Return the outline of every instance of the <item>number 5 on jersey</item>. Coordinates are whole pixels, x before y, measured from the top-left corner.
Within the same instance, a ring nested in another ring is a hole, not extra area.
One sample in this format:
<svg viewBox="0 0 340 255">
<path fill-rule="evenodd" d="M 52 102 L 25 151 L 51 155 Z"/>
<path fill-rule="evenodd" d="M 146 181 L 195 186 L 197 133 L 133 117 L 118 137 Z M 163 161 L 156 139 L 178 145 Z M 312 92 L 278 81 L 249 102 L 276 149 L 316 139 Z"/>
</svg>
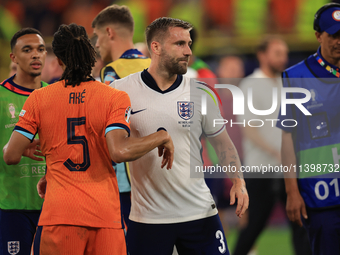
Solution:
<svg viewBox="0 0 340 255">
<path fill-rule="evenodd" d="M 67 144 L 81 144 L 83 147 L 83 163 L 79 164 L 75 163 L 69 158 L 64 162 L 64 165 L 71 171 L 86 171 L 90 166 L 90 158 L 89 153 L 88 144 L 87 140 L 85 136 L 76 136 L 75 133 L 75 128 L 76 126 L 85 125 L 86 121 L 86 117 L 81 117 L 79 118 L 68 118 L 67 121 Z"/>
</svg>

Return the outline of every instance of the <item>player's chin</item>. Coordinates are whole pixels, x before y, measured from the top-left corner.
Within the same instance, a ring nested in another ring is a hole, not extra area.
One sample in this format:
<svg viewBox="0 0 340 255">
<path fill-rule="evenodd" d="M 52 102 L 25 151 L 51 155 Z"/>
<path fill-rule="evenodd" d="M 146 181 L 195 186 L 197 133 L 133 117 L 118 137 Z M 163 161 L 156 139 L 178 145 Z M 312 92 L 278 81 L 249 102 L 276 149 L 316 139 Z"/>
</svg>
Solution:
<svg viewBox="0 0 340 255">
<path fill-rule="evenodd" d="M 36 77 L 41 75 L 41 71 L 33 71 L 35 72 L 31 72 L 30 74 L 32 77 Z"/>
<path fill-rule="evenodd" d="M 183 75 L 187 73 L 187 68 L 188 68 L 187 64 L 183 64 L 185 65 L 180 65 L 178 69 L 178 74 L 179 74 Z"/>
</svg>

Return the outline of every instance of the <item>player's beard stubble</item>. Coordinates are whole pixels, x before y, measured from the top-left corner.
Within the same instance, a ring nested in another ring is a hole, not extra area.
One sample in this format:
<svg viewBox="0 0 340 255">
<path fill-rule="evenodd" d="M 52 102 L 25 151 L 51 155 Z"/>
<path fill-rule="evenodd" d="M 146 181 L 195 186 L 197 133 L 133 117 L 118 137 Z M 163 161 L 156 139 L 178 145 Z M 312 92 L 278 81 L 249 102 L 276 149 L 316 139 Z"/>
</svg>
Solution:
<svg viewBox="0 0 340 255">
<path fill-rule="evenodd" d="M 169 55 L 163 50 L 162 51 L 162 60 L 161 64 L 164 69 L 171 75 L 174 74 L 179 74 L 181 75 L 186 73 L 188 65 L 189 57 L 176 58 Z M 187 63 L 182 62 L 181 64 L 180 61 L 186 61 Z"/>
<path fill-rule="evenodd" d="M 41 74 L 41 72 L 37 73 L 35 73 L 31 72 L 30 74 L 29 72 L 30 76 L 35 77 L 42 75 Z"/>
</svg>

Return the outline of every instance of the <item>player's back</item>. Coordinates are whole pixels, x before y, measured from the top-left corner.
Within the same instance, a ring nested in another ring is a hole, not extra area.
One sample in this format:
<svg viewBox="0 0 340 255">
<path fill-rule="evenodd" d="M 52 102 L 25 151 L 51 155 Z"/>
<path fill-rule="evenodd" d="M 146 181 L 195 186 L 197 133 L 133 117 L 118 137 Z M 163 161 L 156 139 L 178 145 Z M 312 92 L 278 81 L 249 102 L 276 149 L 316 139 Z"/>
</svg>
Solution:
<svg viewBox="0 0 340 255">
<path fill-rule="evenodd" d="M 112 165 L 105 138 L 105 131 L 108 126 L 125 126 L 130 129 L 124 119 L 124 112 L 130 103 L 127 95 L 123 92 L 111 88 L 97 81 L 84 82 L 75 87 L 69 86 L 65 87 L 63 80 L 34 93 L 36 105 L 34 111 L 41 143 L 42 151 L 46 157 L 47 165 L 47 189 L 39 225 L 51 225 L 66 224 L 96 227 L 102 227 L 121 228 L 119 196 L 116 178 Z M 120 109 L 118 105 L 126 106 Z"/>
</svg>

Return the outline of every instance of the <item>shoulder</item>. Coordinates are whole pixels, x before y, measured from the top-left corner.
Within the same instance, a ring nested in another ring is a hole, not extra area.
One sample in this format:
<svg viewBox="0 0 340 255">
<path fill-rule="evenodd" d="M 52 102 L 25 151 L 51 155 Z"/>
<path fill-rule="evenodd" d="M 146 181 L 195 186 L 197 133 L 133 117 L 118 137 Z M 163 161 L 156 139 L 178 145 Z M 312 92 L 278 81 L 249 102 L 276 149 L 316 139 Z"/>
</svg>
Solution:
<svg viewBox="0 0 340 255">
<path fill-rule="evenodd" d="M 208 94 L 210 98 L 212 98 L 215 103 L 217 104 L 218 102 L 222 103 L 220 98 L 216 90 L 216 89 L 211 86 L 210 87 L 207 83 L 200 81 L 198 81 L 194 80 L 194 84 L 195 93 L 206 94 Z"/>
<path fill-rule="evenodd" d="M 136 86 L 134 85 L 140 81 L 140 76 L 141 72 L 136 72 L 138 73 L 131 74 L 121 79 L 113 81 L 110 85 L 110 87 L 118 89 L 126 88 L 132 86 Z"/>
<path fill-rule="evenodd" d="M 301 69 L 305 69 L 306 67 L 305 61 L 308 61 L 306 60 L 310 61 L 310 56 L 309 58 L 302 61 L 286 69 L 285 72 L 291 73 L 295 73 L 301 71 Z"/>
<path fill-rule="evenodd" d="M 109 103 L 107 102 L 113 103 L 115 104 L 119 99 L 127 96 L 128 95 L 124 92 L 119 90 L 98 81 L 92 81 L 88 82 L 85 82 L 88 84 L 84 84 L 84 89 L 86 89 L 86 93 L 91 93 L 93 98 L 96 100 L 100 100 L 102 102 Z M 83 84 L 79 85 L 82 86 L 82 85 Z"/>
<path fill-rule="evenodd" d="M 53 92 L 61 87 L 65 88 L 64 84 L 64 80 L 56 82 L 52 84 L 50 84 L 50 85 L 45 82 L 41 82 L 43 87 L 39 88 L 40 89 L 36 89 L 31 93 L 36 93 L 34 94 L 41 93 L 53 93 Z"/>
<path fill-rule="evenodd" d="M 287 76 L 290 77 L 298 78 L 307 77 L 315 77 L 311 74 L 311 70 L 313 70 L 318 73 L 321 66 L 320 65 L 316 60 L 314 56 L 312 55 L 311 55 L 306 59 L 305 59 L 298 63 L 288 68 L 284 71 L 283 76 L 285 79 Z"/>
</svg>

